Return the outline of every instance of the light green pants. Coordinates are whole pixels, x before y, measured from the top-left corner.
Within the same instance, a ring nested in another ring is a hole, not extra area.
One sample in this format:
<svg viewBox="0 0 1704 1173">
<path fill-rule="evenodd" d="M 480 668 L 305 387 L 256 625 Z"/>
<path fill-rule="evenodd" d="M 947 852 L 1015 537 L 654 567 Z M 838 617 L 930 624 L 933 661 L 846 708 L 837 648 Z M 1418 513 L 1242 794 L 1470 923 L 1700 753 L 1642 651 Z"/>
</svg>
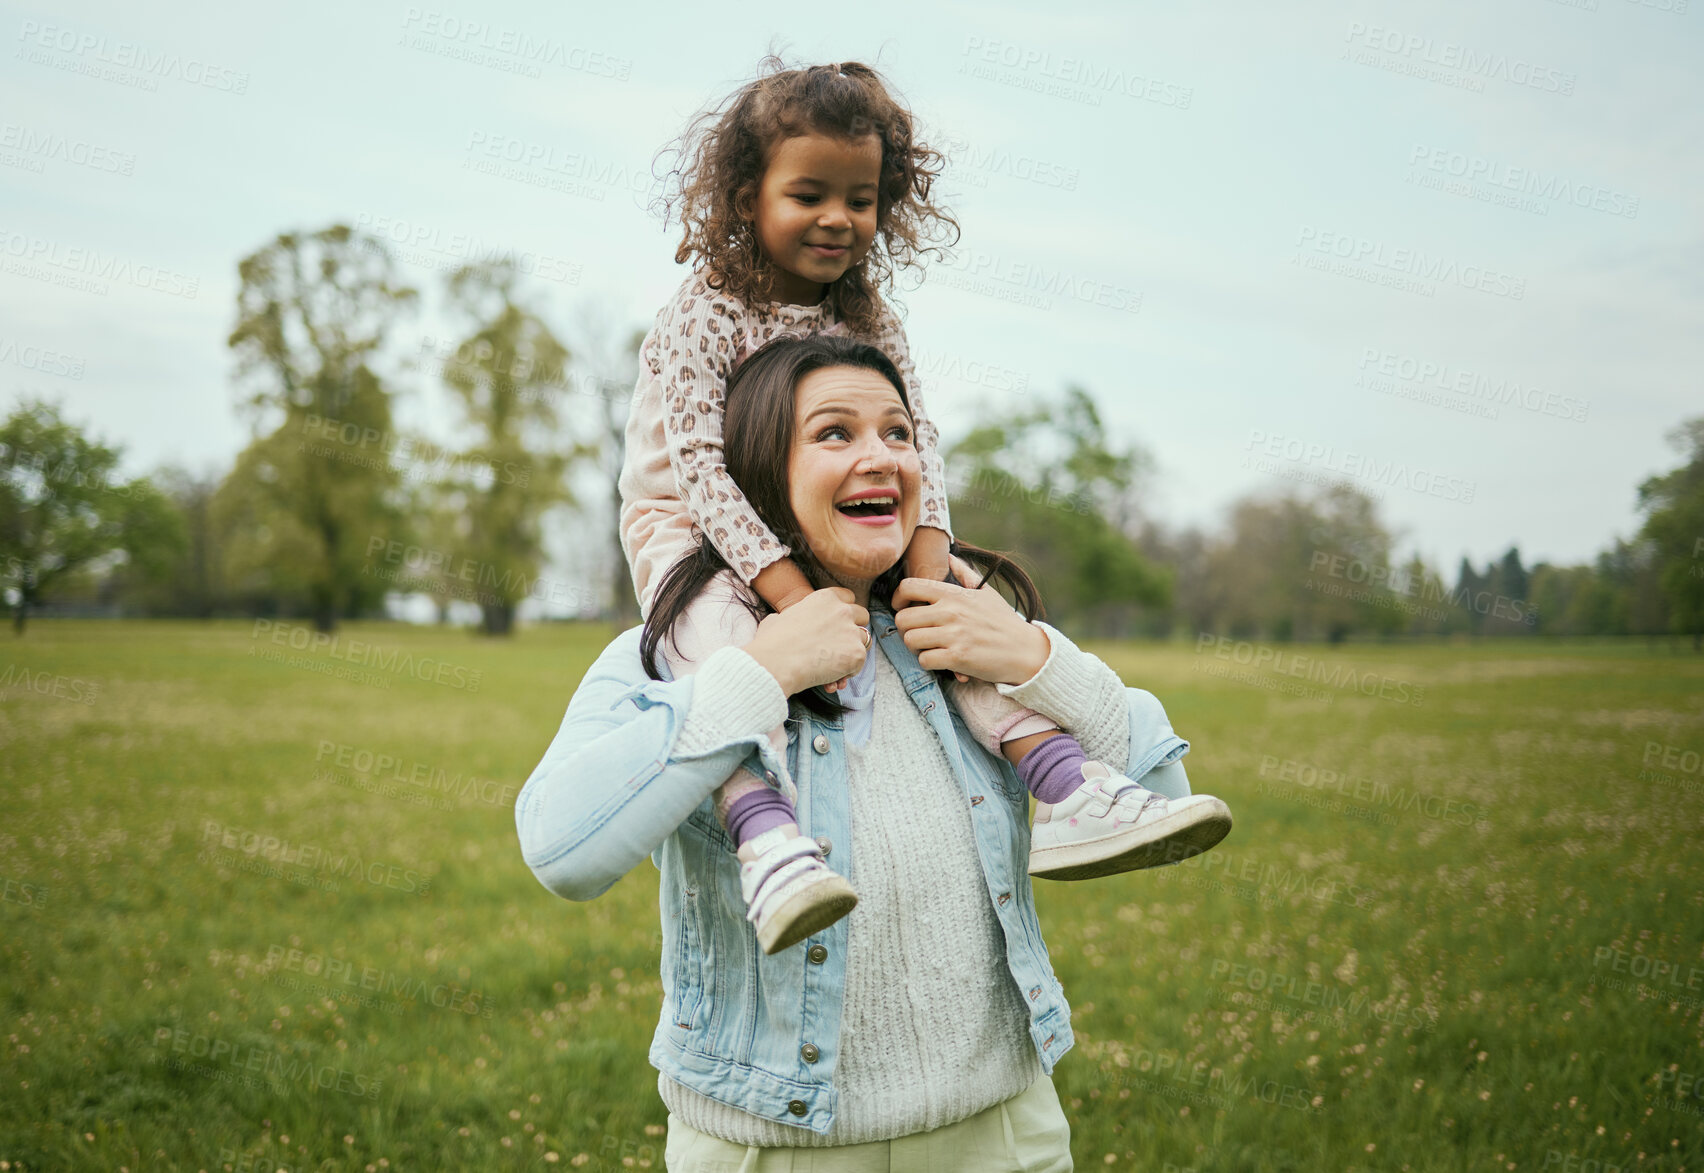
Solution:
<svg viewBox="0 0 1704 1173">
<path fill-rule="evenodd" d="M 918 1133 L 886 1141 L 831 1147 L 761 1148 L 731 1143 L 695 1130 L 668 1114 L 664 1164 L 669 1173 L 1071 1173 L 1070 1130 L 1051 1079 L 1043 1073 L 1024 1092 L 965 1119 L 930 1132 Z"/>
</svg>

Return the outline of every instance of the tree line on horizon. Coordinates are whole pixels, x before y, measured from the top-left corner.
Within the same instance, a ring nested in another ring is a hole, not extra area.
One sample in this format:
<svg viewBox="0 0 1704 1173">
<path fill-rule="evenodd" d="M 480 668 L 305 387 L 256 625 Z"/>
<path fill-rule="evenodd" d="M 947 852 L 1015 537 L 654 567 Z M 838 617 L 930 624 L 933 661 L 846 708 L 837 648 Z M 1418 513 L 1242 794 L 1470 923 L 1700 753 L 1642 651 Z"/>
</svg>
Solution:
<svg viewBox="0 0 1704 1173">
<path fill-rule="evenodd" d="M 626 406 L 636 377 L 641 330 L 613 331 L 582 320 L 572 333 L 553 329 L 507 257 L 469 263 L 446 273 L 440 295 L 455 338 L 413 356 L 397 353 L 396 326 L 419 308 L 420 291 L 401 282 L 386 243 L 338 223 L 314 233 L 284 233 L 240 262 L 235 324 L 226 342 L 234 358 L 236 401 L 252 437 L 222 476 L 198 476 L 173 465 L 131 480 L 116 479 L 122 451 L 90 436 L 47 400 L 23 402 L 0 425 L 0 585 L 20 635 L 31 612 L 174 617 L 297 617 L 328 633 L 343 620 L 383 617 L 392 593 L 430 596 L 444 621 L 457 599 L 477 607 L 481 634 L 509 635 L 524 600 L 571 602 L 623 625 L 639 618 L 614 523 Z M 1154 458 L 1138 444 L 1110 442 L 1091 392 L 1073 387 L 971 431 L 946 447 L 950 512 L 960 538 L 1014 554 L 1039 585 L 1049 620 L 1086 637 L 1203 635 L 1337 642 L 1352 638 L 1689 635 L 1696 650 L 1704 639 L 1704 416 L 1669 433 L 1683 463 L 1639 486 L 1642 527 L 1581 566 L 1524 565 L 1516 547 L 1480 569 L 1463 558 L 1451 582 L 1417 555 L 1402 556 L 1373 499 L 1349 483 L 1240 498 L 1216 530 L 1168 527 L 1142 510 Z M 395 423 L 395 398 L 420 391 L 389 369 L 434 368 L 461 440 L 449 446 Z M 549 578 L 544 537 L 547 518 L 567 515 L 601 536 L 577 548 L 601 579 L 594 596 Z M 571 486 L 576 473 L 607 485 L 600 499 L 581 500 Z"/>
</svg>

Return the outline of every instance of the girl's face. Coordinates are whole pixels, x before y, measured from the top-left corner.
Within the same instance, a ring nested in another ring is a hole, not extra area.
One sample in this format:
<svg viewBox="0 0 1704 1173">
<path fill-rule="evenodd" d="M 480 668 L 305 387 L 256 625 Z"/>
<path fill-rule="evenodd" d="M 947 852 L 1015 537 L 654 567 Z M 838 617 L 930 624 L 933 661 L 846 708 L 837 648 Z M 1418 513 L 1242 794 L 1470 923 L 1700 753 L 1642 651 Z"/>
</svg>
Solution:
<svg viewBox="0 0 1704 1173">
<path fill-rule="evenodd" d="M 773 146 L 759 189 L 753 220 L 758 240 L 769 259 L 777 266 L 775 295 L 786 304 L 814 305 L 821 300 L 825 287 L 863 259 L 873 242 L 876 230 L 878 187 L 882 158 L 880 138 L 873 133 L 848 141 L 813 132 L 783 139 Z"/>
<path fill-rule="evenodd" d="M 866 602 L 870 583 L 902 558 L 915 530 L 920 508 L 921 472 L 911 419 L 893 385 L 876 371 L 855 367 L 833 367 L 814 370 L 799 380 L 795 390 L 795 425 L 788 465 L 789 500 L 807 545 L 827 572 Z"/>
</svg>

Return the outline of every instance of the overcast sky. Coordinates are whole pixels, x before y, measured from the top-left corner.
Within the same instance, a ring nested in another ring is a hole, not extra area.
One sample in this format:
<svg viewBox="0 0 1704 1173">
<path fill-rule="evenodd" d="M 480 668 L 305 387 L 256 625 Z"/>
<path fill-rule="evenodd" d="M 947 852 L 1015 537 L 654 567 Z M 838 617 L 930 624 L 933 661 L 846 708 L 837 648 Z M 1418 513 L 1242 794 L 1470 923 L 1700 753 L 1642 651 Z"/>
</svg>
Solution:
<svg viewBox="0 0 1704 1173">
<path fill-rule="evenodd" d="M 167 460 L 223 471 L 249 437 L 230 384 L 237 261 L 286 229 L 314 230 L 339 220 L 416 242 L 402 273 L 431 290 L 465 240 L 535 258 L 539 305 L 565 327 L 582 304 L 621 327 L 646 326 L 686 271 L 672 261 L 677 234 L 646 209 L 651 159 L 697 110 L 749 78 L 772 42 L 794 65 L 860 59 L 885 72 L 920 119 L 924 140 L 947 148 L 946 200 L 965 230 L 957 258 L 900 293 L 926 399 L 946 438 L 1075 381 L 1097 396 L 1115 438 L 1144 444 L 1160 462 L 1149 509 L 1167 522 L 1218 526 L 1228 503 L 1246 492 L 1343 474 L 1383 499 L 1383 517 L 1434 563 L 1490 559 L 1515 541 L 1531 561 L 1582 561 L 1637 526 L 1636 484 L 1676 463 L 1663 433 L 1704 408 L 1704 4 L 1687 0 L 1131 5 L 882 4 L 807 8 L 778 26 L 766 6 L 475 4 L 138 5 L 0 5 L 0 395 L 56 397 L 142 473 Z M 435 391 L 404 407 L 430 427 Z M 403 338 L 442 330 L 430 309 Z"/>
</svg>

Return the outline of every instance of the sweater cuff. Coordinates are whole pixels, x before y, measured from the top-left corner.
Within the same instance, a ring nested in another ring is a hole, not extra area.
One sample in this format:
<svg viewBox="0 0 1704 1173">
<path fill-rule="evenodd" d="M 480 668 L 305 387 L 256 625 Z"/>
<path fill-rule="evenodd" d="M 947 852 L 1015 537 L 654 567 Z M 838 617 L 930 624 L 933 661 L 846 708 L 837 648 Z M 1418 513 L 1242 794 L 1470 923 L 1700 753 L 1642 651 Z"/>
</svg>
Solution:
<svg viewBox="0 0 1704 1173">
<path fill-rule="evenodd" d="M 1045 622 L 1034 620 L 1034 624 L 1045 632 L 1050 644 L 1049 654 L 1041 669 L 1030 679 L 1018 685 L 996 684 L 998 692 L 1051 719 L 1076 738 L 1089 758 L 1101 761 L 1121 774 L 1128 765 L 1131 732 L 1126 687 L 1117 673 L 1096 656 L 1082 651 L 1064 634 Z"/>
<path fill-rule="evenodd" d="M 740 560 L 742 565 L 755 566 L 748 578 L 738 569 L 736 573 L 746 585 L 751 585 L 762 571 L 772 564 L 790 556 L 792 549 L 776 539 L 774 545 L 760 550 L 753 549 L 747 558 Z M 730 567 L 735 564 L 730 561 Z"/>
<path fill-rule="evenodd" d="M 740 647 L 723 647 L 706 657 L 696 675 L 688 713 L 677 734 L 673 753 L 681 757 L 704 756 L 743 740 L 763 740 L 771 730 L 784 724 L 788 713 L 788 699 L 773 676 Z"/>
</svg>

